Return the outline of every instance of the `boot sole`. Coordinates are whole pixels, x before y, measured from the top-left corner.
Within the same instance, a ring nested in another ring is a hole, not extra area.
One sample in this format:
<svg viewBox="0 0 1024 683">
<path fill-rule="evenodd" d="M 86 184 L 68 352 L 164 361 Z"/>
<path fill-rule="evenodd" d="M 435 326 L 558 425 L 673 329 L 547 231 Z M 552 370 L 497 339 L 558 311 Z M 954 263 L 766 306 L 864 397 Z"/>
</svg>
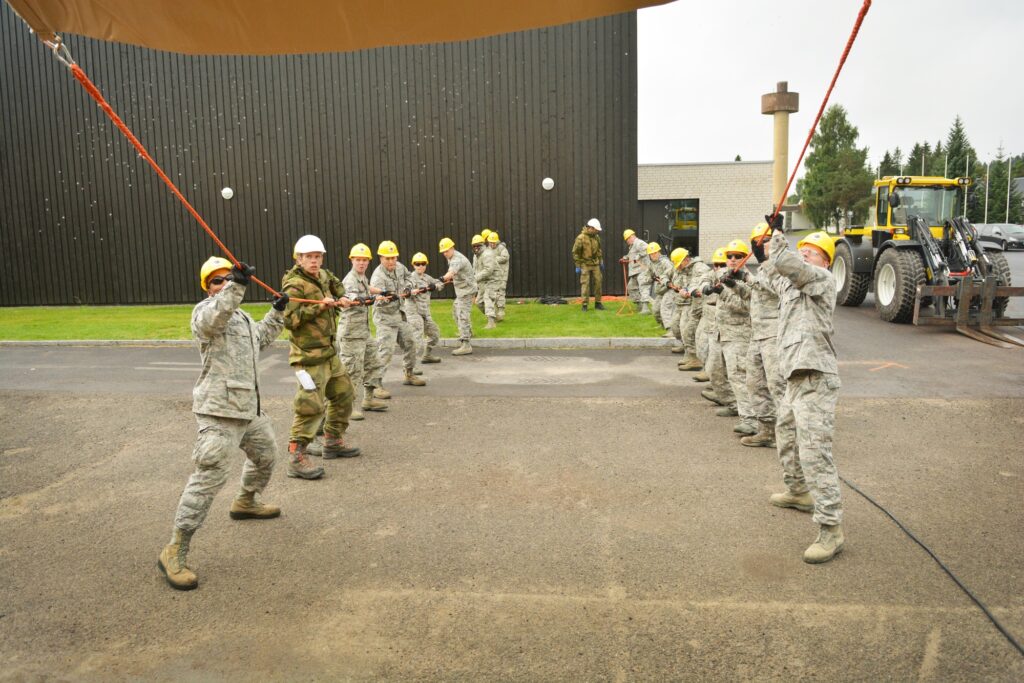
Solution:
<svg viewBox="0 0 1024 683">
<path fill-rule="evenodd" d="M 190 585 L 179 585 L 172 582 L 165 568 L 158 558 L 157 566 L 165 577 L 165 579 L 170 586 L 176 590 L 183 591 L 188 591 L 196 589 L 198 586 L 198 582 Z"/>
<path fill-rule="evenodd" d="M 271 519 L 280 517 L 280 509 L 278 511 L 272 514 L 263 514 L 263 515 L 252 513 L 229 511 L 230 518 L 235 520 L 258 519 Z"/>
<path fill-rule="evenodd" d="M 708 382 L 711 380 L 695 377 L 691 377 L 692 381 L 700 383 Z"/>
<path fill-rule="evenodd" d="M 385 406 L 386 407 L 378 407 L 380 408 L 374 407 L 375 408 L 363 407 L 362 409 L 363 411 L 372 412 L 387 412 L 389 407 Z"/>
<path fill-rule="evenodd" d="M 426 386 L 426 382 L 419 382 L 405 381 L 404 380 L 403 385 L 412 386 L 417 386 L 419 387 Z"/>
<path fill-rule="evenodd" d="M 424 364 L 431 364 L 440 363 L 442 359 L 431 360 L 421 359 L 420 362 Z"/>
<path fill-rule="evenodd" d="M 748 447 L 756 447 L 775 448 L 776 446 L 775 442 L 763 443 L 747 443 L 741 439 L 741 444 Z"/>
<path fill-rule="evenodd" d="M 725 405 L 720 400 L 716 399 L 709 398 L 702 393 L 701 396 L 703 399 L 708 401 L 716 405 L 724 407 Z"/>
<path fill-rule="evenodd" d="M 813 505 L 809 506 L 797 504 L 792 504 L 778 503 L 770 500 L 770 504 L 776 507 L 783 508 L 794 509 L 803 512 L 813 512 Z"/>
<path fill-rule="evenodd" d="M 323 459 L 325 460 L 356 457 L 361 454 L 361 450 L 357 448 L 354 448 L 329 454 L 325 452 Z"/>
<path fill-rule="evenodd" d="M 803 562 L 810 564 L 824 564 L 836 558 L 842 551 L 844 547 L 844 544 L 840 544 L 830 556 L 820 559 L 803 557 Z"/>
<path fill-rule="evenodd" d="M 323 477 L 325 472 L 321 471 L 318 473 L 300 473 L 288 471 L 286 475 L 291 478 L 299 478 L 309 480 L 315 480 Z"/>
</svg>

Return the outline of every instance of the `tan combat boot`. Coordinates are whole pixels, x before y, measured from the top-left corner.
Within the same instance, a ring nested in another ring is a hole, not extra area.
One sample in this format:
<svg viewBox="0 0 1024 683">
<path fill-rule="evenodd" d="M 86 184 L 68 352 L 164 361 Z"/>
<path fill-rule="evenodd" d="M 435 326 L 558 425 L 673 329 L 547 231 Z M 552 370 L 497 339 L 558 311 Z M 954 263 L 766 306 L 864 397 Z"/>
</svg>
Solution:
<svg viewBox="0 0 1024 683">
<path fill-rule="evenodd" d="M 295 442 L 290 442 L 288 451 L 289 455 L 289 460 L 286 473 L 288 477 L 308 479 L 318 479 L 324 475 L 324 471 L 322 467 L 313 465 L 307 457 L 305 451 L 305 445 Z"/>
<path fill-rule="evenodd" d="M 743 419 L 734 426 L 733 431 L 738 434 L 749 436 L 755 435 L 759 430 L 757 423 L 751 419 L 747 418 Z"/>
<path fill-rule="evenodd" d="M 190 542 L 193 532 L 175 528 L 170 543 L 163 548 L 158 560 L 158 566 L 164 574 L 170 586 L 178 590 L 192 590 L 198 586 L 198 578 L 187 565 L 187 556 Z"/>
<path fill-rule="evenodd" d="M 391 393 L 382 387 L 375 387 L 372 391 L 372 397 L 376 399 L 382 399 L 386 400 L 391 398 Z"/>
<path fill-rule="evenodd" d="M 363 412 L 359 409 L 354 406 L 349 418 L 350 421 L 361 421 L 365 419 Z"/>
<path fill-rule="evenodd" d="M 424 354 L 420 359 L 420 362 L 424 364 L 441 363 L 441 358 L 433 354 L 433 348 L 427 348 Z"/>
<path fill-rule="evenodd" d="M 372 386 L 365 386 L 363 399 L 361 403 L 362 411 L 383 412 L 388 410 L 388 404 L 373 397 L 374 389 Z"/>
<path fill-rule="evenodd" d="M 805 492 L 797 494 L 788 491 L 784 493 L 771 494 L 770 499 L 770 503 L 775 506 L 785 508 L 791 508 L 806 512 L 811 512 L 814 508 L 814 500 L 809 492 Z"/>
<path fill-rule="evenodd" d="M 405 376 L 403 383 L 404 385 L 419 386 L 424 386 L 427 384 L 426 381 L 418 377 L 411 371 L 406 371 Z"/>
<path fill-rule="evenodd" d="M 267 519 L 279 517 L 281 512 L 279 507 L 256 501 L 254 492 L 247 491 L 242 488 L 236 496 L 231 505 L 229 513 L 230 517 L 235 520 L 252 519 Z"/>
<path fill-rule="evenodd" d="M 487 319 L 488 321 L 486 325 L 485 325 L 484 329 L 496 329 L 497 325 L 494 317 L 489 315 Z"/>
<path fill-rule="evenodd" d="M 738 411 L 734 403 L 733 405 L 724 405 L 716 410 L 715 413 L 716 416 L 725 417 L 733 417 L 738 416 Z"/>
<path fill-rule="evenodd" d="M 452 351 L 451 355 L 455 356 L 468 355 L 473 353 L 473 350 L 468 340 L 461 340 L 459 347 Z"/>
<path fill-rule="evenodd" d="M 690 378 L 695 382 L 701 383 L 710 381 L 710 376 L 702 369 Z"/>
<path fill-rule="evenodd" d="M 677 354 L 681 354 L 685 352 L 685 348 L 682 344 L 677 344 L 671 349 L 671 353 Z"/>
<path fill-rule="evenodd" d="M 679 364 L 679 369 L 685 371 L 699 371 L 703 369 L 703 365 L 699 359 L 693 353 L 687 353 Z"/>
<path fill-rule="evenodd" d="M 741 445 L 752 447 L 765 447 L 772 448 L 776 447 L 775 438 L 775 426 L 774 422 L 760 421 L 758 425 L 758 429 L 757 433 L 751 436 L 746 436 L 740 439 Z"/>
<path fill-rule="evenodd" d="M 716 394 L 713 389 L 709 388 L 701 391 L 701 396 L 707 400 L 720 406 L 726 405 Z"/>
<path fill-rule="evenodd" d="M 651 311 L 649 303 L 644 302 L 641 306 L 639 313 L 639 315 L 650 315 Z"/>
<path fill-rule="evenodd" d="M 808 563 L 816 564 L 828 562 L 843 550 L 844 542 L 844 536 L 841 525 L 821 525 L 817 539 L 804 551 L 803 560 Z"/>
<path fill-rule="evenodd" d="M 505 317 L 505 315 L 503 311 L 498 311 L 497 313 L 496 311 L 495 321 L 499 323 L 503 321 Z"/>
<path fill-rule="evenodd" d="M 324 460 L 340 458 L 346 458 L 359 456 L 361 452 L 359 448 L 346 446 L 343 441 L 343 437 L 336 437 L 325 434 L 324 443 L 323 456 Z"/>
</svg>

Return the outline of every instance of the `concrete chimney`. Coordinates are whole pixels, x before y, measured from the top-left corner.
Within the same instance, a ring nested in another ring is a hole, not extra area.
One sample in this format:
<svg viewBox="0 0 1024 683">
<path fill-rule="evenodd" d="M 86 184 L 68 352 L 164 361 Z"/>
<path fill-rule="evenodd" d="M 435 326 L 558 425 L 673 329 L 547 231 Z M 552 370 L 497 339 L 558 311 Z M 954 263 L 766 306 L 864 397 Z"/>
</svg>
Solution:
<svg viewBox="0 0 1024 683">
<path fill-rule="evenodd" d="M 788 148 L 789 114 L 799 111 L 799 94 L 788 92 L 788 82 L 783 81 L 777 83 L 777 91 L 762 95 L 761 101 L 762 115 L 774 115 L 774 144 L 773 167 L 772 200 L 784 203 L 786 198 L 781 196 L 785 188 L 789 173 L 788 160 Z"/>
</svg>

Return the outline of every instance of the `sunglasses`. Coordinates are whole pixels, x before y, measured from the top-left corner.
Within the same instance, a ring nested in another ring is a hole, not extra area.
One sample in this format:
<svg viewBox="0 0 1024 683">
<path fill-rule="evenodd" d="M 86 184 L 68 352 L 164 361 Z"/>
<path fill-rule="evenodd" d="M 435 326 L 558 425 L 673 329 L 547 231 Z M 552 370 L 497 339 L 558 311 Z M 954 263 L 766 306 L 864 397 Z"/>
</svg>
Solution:
<svg viewBox="0 0 1024 683">
<path fill-rule="evenodd" d="M 429 264 L 425 263 L 422 263 L 422 262 L 420 263 L 413 263 L 413 266 L 416 267 L 421 266 L 425 266 Z"/>
<path fill-rule="evenodd" d="M 209 285 L 219 285 L 225 282 L 230 281 L 228 277 L 224 276 L 217 276 L 209 279 L 208 282 Z"/>
<path fill-rule="evenodd" d="M 742 254 L 727 254 L 726 257 L 728 259 L 735 260 L 744 258 Z"/>
</svg>

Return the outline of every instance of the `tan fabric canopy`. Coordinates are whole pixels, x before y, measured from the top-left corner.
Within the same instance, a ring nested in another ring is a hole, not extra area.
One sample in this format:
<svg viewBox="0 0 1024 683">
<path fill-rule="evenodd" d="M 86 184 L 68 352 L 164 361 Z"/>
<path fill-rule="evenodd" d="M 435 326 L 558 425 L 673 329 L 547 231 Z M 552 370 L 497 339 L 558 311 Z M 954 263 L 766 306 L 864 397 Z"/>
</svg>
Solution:
<svg viewBox="0 0 1024 683">
<path fill-rule="evenodd" d="M 189 54 L 237 54 L 260 55 L 350 51 L 387 45 L 418 44 L 464 40 L 604 16 L 666 3 L 670 0 L 49 0 L 6 0 L 42 39 L 52 39 L 54 34 L 72 33 L 100 39 Z"/>
</svg>

